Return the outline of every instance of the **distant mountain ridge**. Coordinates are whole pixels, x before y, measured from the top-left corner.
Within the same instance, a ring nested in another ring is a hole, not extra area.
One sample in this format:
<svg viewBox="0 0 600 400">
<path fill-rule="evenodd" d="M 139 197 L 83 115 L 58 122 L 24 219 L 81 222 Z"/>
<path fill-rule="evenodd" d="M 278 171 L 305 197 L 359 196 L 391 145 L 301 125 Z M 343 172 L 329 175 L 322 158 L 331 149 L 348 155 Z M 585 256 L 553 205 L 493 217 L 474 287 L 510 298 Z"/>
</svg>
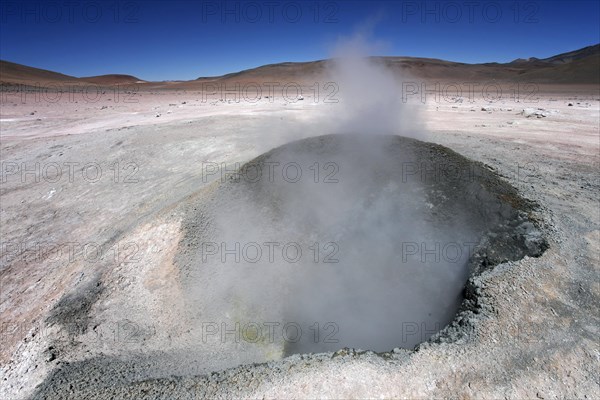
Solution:
<svg viewBox="0 0 600 400">
<path fill-rule="evenodd" d="M 79 79 L 92 83 L 101 84 L 128 84 L 141 83 L 145 82 L 136 77 L 131 75 L 119 74 L 109 74 L 105 75 L 96 76 L 88 77 L 83 77 Z"/>
<path fill-rule="evenodd" d="M 429 58 L 409 57 L 371 57 L 374 61 L 383 63 L 401 77 L 428 80 L 453 81 L 478 81 L 489 80 L 513 82 L 579 84 L 600 84 L 600 43 L 542 59 L 534 58 L 518 59 L 508 63 L 495 63 L 469 64 Z M 84 82 L 102 85 L 129 84 L 137 84 L 154 89 L 198 89 L 209 83 L 255 83 L 271 81 L 280 82 L 284 80 L 309 83 L 324 76 L 332 60 L 323 60 L 304 62 L 287 62 L 265 65 L 216 77 L 202 77 L 191 81 L 147 82 L 131 75 L 113 74 L 79 78 L 59 73 L 0 60 L 0 84 L 6 85 L 17 84 L 30 84 L 34 82 L 80 83 Z"/>
<path fill-rule="evenodd" d="M 52 82 L 65 83 L 90 83 L 110 85 L 143 82 L 138 78 L 130 75 L 114 74 L 79 78 L 48 70 L 37 68 L 2 60 L 0 60 L 0 84 L 22 84 L 26 83 L 30 84 L 36 82 L 43 84 Z"/>
<path fill-rule="evenodd" d="M 587 57 L 596 55 L 600 54 L 600 44 L 595 44 L 597 45 L 590 46 L 577 50 L 553 56 L 548 58 L 542 59 L 542 61 L 548 62 L 554 64 L 563 64 L 571 62 L 582 59 Z"/>
<path fill-rule="evenodd" d="M 462 80 L 472 80 L 525 81 L 533 83 L 557 83 L 600 84 L 600 43 L 577 50 L 560 54 L 543 59 L 531 58 L 527 60 L 520 59 L 507 63 L 493 63 L 469 64 L 429 58 L 409 57 L 370 57 L 376 61 L 382 63 L 403 77 L 431 80 L 451 81 Z M 331 60 L 321 60 L 306 62 L 288 62 L 266 65 L 229 74 L 218 77 L 199 77 L 196 82 L 251 82 L 279 78 L 296 79 L 308 81 L 318 78 L 324 74 Z"/>
</svg>

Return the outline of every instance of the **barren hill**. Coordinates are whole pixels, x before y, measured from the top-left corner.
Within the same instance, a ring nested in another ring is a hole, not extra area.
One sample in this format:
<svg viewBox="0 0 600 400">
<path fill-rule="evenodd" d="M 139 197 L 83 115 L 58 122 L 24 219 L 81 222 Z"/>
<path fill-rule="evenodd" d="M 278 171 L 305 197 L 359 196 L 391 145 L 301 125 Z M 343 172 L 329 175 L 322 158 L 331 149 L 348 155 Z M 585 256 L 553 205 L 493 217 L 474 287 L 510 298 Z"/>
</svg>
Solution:
<svg viewBox="0 0 600 400">
<path fill-rule="evenodd" d="M 396 72 L 403 79 L 421 79 L 431 81 L 458 81 L 463 82 L 474 81 L 523 82 L 543 84 L 600 84 L 600 44 L 542 59 L 532 58 L 515 60 L 509 63 L 492 63 L 470 64 L 427 58 L 403 57 L 373 57 L 373 61 L 383 63 Z M 280 82 L 284 80 L 309 84 L 326 76 L 331 59 L 307 62 L 287 62 L 267 65 L 215 77 L 201 77 L 195 80 L 189 81 L 145 82 L 134 76 L 114 74 L 79 78 L 41 69 L 26 66 L 6 61 L 0 61 L 0 82 L 4 85 L 38 82 L 44 83 L 87 82 L 102 85 L 129 84 L 141 84 L 150 89 L 200 89 L 209 84 L 226 83 L 230 84 L 239 83 L 244 84 L 251 83 Z"/>
<path fill-rule="evenodd" d="M 122 74 L 110 74 L 106 75 L 79 78 L 82 80 L 100 85 L 130 84 L 145 82 L 134 76 Z"/>
<path fill-rule="evenodd" d="M 113 74 L 80 78 L 64 74 L 43 69 L 36 68 L 2 60 L 0 60 L 0 84 L 4 85 L 19 84 L 45 86 L 54 83 L 58 83 L 62 84 L 69 83 L 73 84 L 82 83 L 90 83 L 102 85 L 128 84 L 140 82 L 140 79 L 130 75 Z"/>
</svg>

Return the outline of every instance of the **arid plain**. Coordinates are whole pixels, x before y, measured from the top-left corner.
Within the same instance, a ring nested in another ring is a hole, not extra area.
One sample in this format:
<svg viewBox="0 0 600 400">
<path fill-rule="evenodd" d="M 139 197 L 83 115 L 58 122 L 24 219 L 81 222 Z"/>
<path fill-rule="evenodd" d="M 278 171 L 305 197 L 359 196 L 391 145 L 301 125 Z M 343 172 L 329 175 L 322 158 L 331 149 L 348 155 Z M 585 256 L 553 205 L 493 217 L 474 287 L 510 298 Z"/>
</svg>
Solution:
<svg viewBox="0 0 600 400">
<path fill-rule="evenodd" d="M 81 79 L 2 62 L 1 154 L 2 176 L 0 199 L 2 254 L 0 273 L 0 314 L 2 322 L 0 397 L 8 399 L 41 396 L 60 399 L 65 393 L 78 398 L 309 397 L 361 398 L 366 397 L 433 398 L 454 394 L 461 398 L 600 398 L 598 377 L 600 276 L 600 135 L 599 46 L 543 60 L 520 60 L 510 64 L 466 65 L 437 60 L 397 58 L 377 60 L 398 74 L 398 96 L 406 106 L 407 129 L 397 134 L 443 145 L 470 159 L 480 162 L 536 205 L 531 213 L 550 244 L 542 256 L 504 262 L 470 279 L 476 289 L 477 310 L 459 314 L 448 329 L 454 334 L 421 344 L 415 351 L 398 347 L 385 353 L 352 350 L 285 357 L 280 346 L 228 341 L 206 342 L 195 316 L 191 316 L 179 262 L 187 207 L 222 177 L 213 166 L 235 167 L 289 141 L 337 132 L 336 110 L 345 106 L 336 95 L 345 89 L 327 74 L 326 62 L 273 65 L 229 75 L 186 82 L 146 82 L 123 74 Z"/>
</svg>

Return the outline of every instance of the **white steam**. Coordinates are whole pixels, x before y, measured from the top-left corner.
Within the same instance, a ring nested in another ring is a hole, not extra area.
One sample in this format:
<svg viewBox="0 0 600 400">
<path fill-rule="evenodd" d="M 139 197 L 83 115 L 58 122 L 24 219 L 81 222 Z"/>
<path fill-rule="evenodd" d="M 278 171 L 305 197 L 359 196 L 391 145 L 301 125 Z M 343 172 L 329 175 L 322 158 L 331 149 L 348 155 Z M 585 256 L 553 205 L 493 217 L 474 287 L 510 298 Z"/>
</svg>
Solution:
<svg viewBox="0 0 600 400">
<path fill-rule="evenodd" d="M 232 327 L 237 323 L 263 325 L 260 342 L 242 341 L 241 347 L 247 351 L 265 350 L 268 354 L 333 350 L 347 346 L 380 351 L 415 345 L 446 324 L 456 310 L 465 276 L 466 254 L 451 262 L 423 263 L 419 257 L 404 257 L 405 244 L 442 243 L 472 239 L 472 231 L 458 232 L 455 226 L 442 224 L 427 202 L 425 192 L 417 176 L 405 181 L 401 171 L 404 162 L 419 162 L 384 135 L 420 136 L 421 130 L 416 111 L 402 102 L 401 79 L 379 59 L 369 58 L 370 47 L 363 33 L 337 45 L 327 76 L 339 87 L 338 102 L 319 106 L 325 114 L 291 131 L 299 138 L 334 133 L 345 139 L 294 143 L 258 162 L 258 168 L 241 175 L 240 182 L 223 185 L 203 208 L 202 243 L 211 242 L 209 257 L 204 246 L 190 263 L 193 275 L 191 303 L 202 312 L 200 321 L 212 321 Z M 283 340 L 281 327 L 287 323 L 299 324 L 303 333 L 298 341 Z M 285 245 L 292 243 L 302 248 L 302 257 L 293 263 L 282 254 Z M 279 324 L 274 344 L 265 342 L 265 322 Z M 278 243 L 271 261 L 267 243 Z M 294 170 L 281 170 L 284 166 L 294 164 Z M 254 261 L 257 249 L 262 253 L 258 261 Z M 339 262 L 324 263 L 326 256 Z M 274 166 L 272 175 L 265 161 Z M 303 175 L 296 181 L 298 167 Z M 408 328 L 413 336 L 406 337 Z"/>
</svg>

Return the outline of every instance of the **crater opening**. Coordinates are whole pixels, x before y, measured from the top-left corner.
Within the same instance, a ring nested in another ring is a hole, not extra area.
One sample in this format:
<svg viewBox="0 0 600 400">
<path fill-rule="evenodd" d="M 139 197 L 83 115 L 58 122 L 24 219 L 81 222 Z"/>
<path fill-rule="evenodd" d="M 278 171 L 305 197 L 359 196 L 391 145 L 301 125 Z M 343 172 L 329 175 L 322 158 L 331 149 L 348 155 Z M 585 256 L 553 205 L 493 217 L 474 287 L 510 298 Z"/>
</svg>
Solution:
<svg viewBox="0 0 600 400">
<path fill-rule="evenodd" d="M 440 331 L 453 320 L 463 305 L 465 285 L 470 275 L 502 262 L 541 255 L 547 246 L 543 236 L 527 216 L 532 205 L 481 163 L 474 162 L 442 146 L 397 136 L 327 135 L 293 142 L 269 151 L 235 171 L 211 169 L 218 181 L 202 192 L 187 212 L 185 232 L 178 257 L 186 293 L 195 319 L 222 347 L 230 336 L 237 335 L 236 349 L 248 352 L 253 362 L 279 358 L 291 354 L 336 351 L 345 347 L 382 352 L 398 347 L 410 349 Z"/>
</svg>

